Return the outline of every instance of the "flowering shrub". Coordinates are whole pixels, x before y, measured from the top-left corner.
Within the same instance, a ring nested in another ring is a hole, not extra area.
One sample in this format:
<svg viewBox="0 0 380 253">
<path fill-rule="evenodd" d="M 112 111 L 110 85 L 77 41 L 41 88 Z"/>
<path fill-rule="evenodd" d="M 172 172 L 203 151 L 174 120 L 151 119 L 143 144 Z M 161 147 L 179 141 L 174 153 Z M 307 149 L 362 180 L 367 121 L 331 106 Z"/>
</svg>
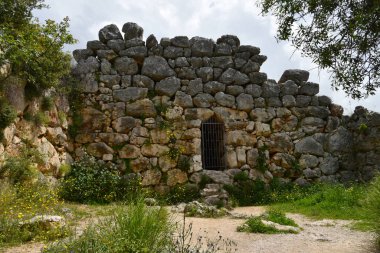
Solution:
<svg viewBox="0 0 380 253">
<path fill-rule="evenodd" d="M 105 164 L 99 161 L 96 161 L 92 156 L 85 155 L 82 159 L 72 164 L 70 172 L 65 175 L 62 181 L 60 193 L 65 200 L 73 201 L 82 203 L 95 202 L 107 203 L 116 200 L 118 196 L 118 190 L 120 185 L 121 177 L 115 167 L 107 168 Z"/>
<path fill-rule="evenodd" d="M 142 194 L 141 183 L 141 177 L 135 177 L 129 178 L 121 175 L 115 166 L 106 164 L 101 161 L 97 161 L 93 156 L 85 155 L 82 159 L 73 163 L 69 172 L 65 175 L 61 181 L 60 194 L 63 199 L 81 203 L 107 203 L 115 201 L 129 201 L 133 200 Z"/>
<path fill-rule="evenodd" d="M 49 215 L 62 213 L 62 202 L 59 201 L 57 191 L 40 183 L 36 183 L 32 184 L 28 183 L 29 184 L 3 185 L 0 189 L 0 247 L 5 244 L 12 244 L 35 240 L 53 240 L 59 238 L 66 237 L 70 232 L 67 227 L 57 227 L 50 229 L 46 229 L 37 225 L 22 226 L 22 223 L 38 215 Z"/>
</svg>

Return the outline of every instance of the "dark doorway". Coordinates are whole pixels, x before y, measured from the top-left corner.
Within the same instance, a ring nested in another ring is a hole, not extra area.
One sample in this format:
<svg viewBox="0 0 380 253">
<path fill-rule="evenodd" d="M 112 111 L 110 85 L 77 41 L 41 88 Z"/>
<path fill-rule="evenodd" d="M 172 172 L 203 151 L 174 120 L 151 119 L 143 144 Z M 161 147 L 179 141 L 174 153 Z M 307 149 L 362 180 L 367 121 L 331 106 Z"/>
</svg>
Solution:
<svg viewBox="0 0 380 253">
<path fill-rule="evenodd" d="M 224 133 L 224 123 L 219 121 L 215 117 L 211 117 L 211 118 L 201 124 L 201 129 L 202 137 L 201 141 L 202 143 L 202 158 L 203 168 L 207 170 L 225 170 L 225 156 Z"/>
</svg>

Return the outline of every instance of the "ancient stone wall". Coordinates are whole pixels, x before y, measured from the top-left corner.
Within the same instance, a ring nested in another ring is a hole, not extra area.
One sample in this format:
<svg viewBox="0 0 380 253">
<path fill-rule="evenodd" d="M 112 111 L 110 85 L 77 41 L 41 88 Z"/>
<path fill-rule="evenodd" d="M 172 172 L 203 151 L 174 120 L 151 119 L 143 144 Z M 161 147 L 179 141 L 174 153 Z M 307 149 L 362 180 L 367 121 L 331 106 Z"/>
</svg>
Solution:
<svg viewBox="0 0 380 253">
<path fill-rule="evenodd" d="M 124 39 L 116 25 L 106 26 L 99 31 L 99 40 L 89 41 L 86 49 L 75 50 L 73 54 L 78 63 L 73 73 L 80 78 L 81 98 L 85 104 L 82 114 L 83 120 L 79 134 L 75 138 L 75 154 L 80 157 L 84 151 L 103 160 L 116 163 L 125 173 L 141 173 L 144 186 L 154 186 L 158 190 L 188 182 L 199 182 L 202 174 L 206 174 L 216 183 L 223 184 L 232 182 L 233 175 L 243 170 L 253 179 L 260 178 L 268 183 L 274 177 L 303 184 L 314 180 L 327 181 L 368 180 L 379 167 L 380 149 L 379 114 L 371 114 L 360 108 L 351 118 L 343 117 L 343 109 L 325 96 L 318 96 L 319 84 L 308 81 L 309 72 L 301 70 L 286 70 L 278 82 L 269 78 L 259 70 L 266 59 L 258 47 L 242 45 L 236 36 L 226 35 L 214 41 L 208 38 L 179 36 L 172 38 L 162 38 L 159 43 L 153 35 L 142 41 L 143 29 L 133 22 L 123 25 Z M 225 170 L 205 170 L 202 161 L 202 124 L 211 118 L 224 124 L 224 157 L 226 164 Z"/>
</svg>

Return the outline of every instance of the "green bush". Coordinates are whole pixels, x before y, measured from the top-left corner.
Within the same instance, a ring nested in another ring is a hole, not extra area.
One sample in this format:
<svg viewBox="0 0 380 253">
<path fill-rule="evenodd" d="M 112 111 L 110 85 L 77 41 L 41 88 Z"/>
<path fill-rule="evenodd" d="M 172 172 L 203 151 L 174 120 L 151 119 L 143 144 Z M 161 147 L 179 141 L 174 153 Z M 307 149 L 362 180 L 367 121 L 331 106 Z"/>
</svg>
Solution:
<svg viewBox="0 0 380 253">
<path fill-rule="evenodd" d="M 141 199 L 125 207 L 121 207 L 117 209 L 112 217 L 106 219 L 95 226 L 90 227 L 79 237 L 53 245 L 44 251 L 45 253 L 52 252 L 56 253 L 61 252 L 80 252 L 103 253 L 139 253 L 162 252 L 171 247 L 172 241 L 172 227 L 169 221 L 166 209 L 162 208 L 148 208 Z"/>
<path fill-rule="evenodd" d="M 279 233 L 279 230 L 272 226 L 265 225 L 262 221 L 260 217 L 251 217 L 241 226 L 240 225 L 237 229 L 238 232 L 259 233 L 268 234 L 274 234 Z"/>
<path fill-rule="evenodd" d="M 170 204 L 171 205 L 181 203 L 187 203 L 200 198 L 200 194 L 199 189 L 196 185 L 192 184 L 187 184 L 183 185 L 179 185 L 175 186 L 169 190 L 169 191 L 165 196 L 161 196 L 161 197 L 166 204 Z"/>
<path fill-rule="evenodd" d="M 0 168 L 0 178 L 7 178 L 11 184 L 15 184 L 33 180 L 37 178 L 38 172 L 36 165 L 44 165 L 44 159 L 43 155 L 33 148 L 29 148 L 24 146 L 20 150 L 18 156 L 10 157 L 6 157 L 4 164 Z"/>
<path fill-rule="evenodd" d="M 64 177 L 61 184 L 61 188 L 60 192 L 62 197 L 66 200 L 84 203 L 92 202 L 107 203 L 116 200 L 120 193 L 119 191 L 121 178 L 117 170 L 113 167 L 107 168 L 104 163 L 95 160 L 95 158 L 86 155 L 80 160 L 75 162 L 71 165 L 71 169 Z"/>
<path fill-rule="evenodd" d="M 17 114 L 16 110 L 3 99 L 0 98 L 0 142 L 3 138 L 3 130 L 7 127 L 14 121 L 17 116 Z"/>
<path fill-rule="evenodd" d="M 260 180 L 251 180 L 243 176 L 239 176 L 235 178 L 238 179 L 235 184 L 231 185 L 224 185 L 224 188 L 230 195 L 237 204 L 241 206 L 246 206 L 258 204 L 266 204 L 268 201 L 270 193 L 266 186 L 264 182 Z"/>
<path fill-rule="evenodd" d="M 44 111 L 50 111 L 54 106 L 54 99 L 50 97 L 45 96 L 42 98 L 41 105 L 41 109 Z"/>
<path fill-rule="evenodd" d="M 50 120 L 49 116 L 47 115 L 43 112 L 37 112 L 33 117 L 33 121 L 36 126 L 44 126 L 48 124 Z"/>
<path fill-rule="evenodd" d="M 270 210 L 264 214 L 265 219 L 282 225 L 298 227 L 294 220 L 287 217 L 286 216 L 283 212 L 276 210 Z"/>
</svg>

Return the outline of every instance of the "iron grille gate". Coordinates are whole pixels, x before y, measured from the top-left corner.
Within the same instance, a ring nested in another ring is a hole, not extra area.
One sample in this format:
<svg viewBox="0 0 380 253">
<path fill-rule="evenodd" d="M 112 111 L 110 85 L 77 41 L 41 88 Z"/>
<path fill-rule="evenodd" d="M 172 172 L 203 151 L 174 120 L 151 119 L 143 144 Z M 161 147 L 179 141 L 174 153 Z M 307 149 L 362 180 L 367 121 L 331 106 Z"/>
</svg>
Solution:
<svg viewBox="0 0 380 253">
<path fill-rule="evenodd" d="M 211 117 L 210 119 L 202 123 L 201 126 L 202 140 L 201 138 L 202 146 L 202 161 L 204 169 L 215 170 L 225 170 L 225 157 L 224 134 L 224 124 L 216 120 L 215 117 Z"/>
</svg>

